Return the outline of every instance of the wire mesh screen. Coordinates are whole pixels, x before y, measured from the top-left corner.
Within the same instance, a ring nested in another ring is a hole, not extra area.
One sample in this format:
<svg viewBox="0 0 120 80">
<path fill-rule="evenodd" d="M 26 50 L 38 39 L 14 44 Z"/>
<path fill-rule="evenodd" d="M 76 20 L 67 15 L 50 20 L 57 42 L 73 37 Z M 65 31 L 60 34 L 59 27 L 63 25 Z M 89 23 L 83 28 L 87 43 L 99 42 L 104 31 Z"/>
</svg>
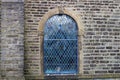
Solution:
<svg viewBox="0 0 120 80">
<path fill-rule="evenodd" d="M 45 25 L 44 32 L 45 36 L 44 34 L 44 73 L 47 74 L 76 74 L 78 71 L 78 63 L 77 65 L 78 58 L 77 54 L 78 52 L 77 50 L 78 46 L 77 41 L 78 43 L 77 34 L 78 34 L 77 31 L 77 26 L 76 22 L 69 16 L 67 15 L 57 14 L 59 15 L 55 15 L 48 19 Z"/>
</svg>

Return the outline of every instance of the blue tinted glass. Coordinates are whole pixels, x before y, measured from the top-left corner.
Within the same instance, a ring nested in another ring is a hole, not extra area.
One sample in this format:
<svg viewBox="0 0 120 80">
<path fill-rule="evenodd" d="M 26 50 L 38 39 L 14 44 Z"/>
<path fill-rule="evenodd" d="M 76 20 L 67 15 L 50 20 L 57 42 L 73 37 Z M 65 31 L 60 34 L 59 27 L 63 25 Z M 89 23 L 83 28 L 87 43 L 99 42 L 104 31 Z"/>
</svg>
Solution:
<svg viewBox="0 0 120 80">
<path fill-rule="evenodd" d="M 78 66 L 77 62 L 78 60 L 77 55 L 78 51 L 78 47 L 77 42 L 78 42 L 77 35 L 77 25 L 75 21 L 69 16 L 65 15 L 61 15 L 57 14 L 59 15 L 55 15 L 48 19 L 45 25 L 44 32 L 44 73 L 47 74 L 76 74 L 78 70 L 77 68 Z"/>
</svg>

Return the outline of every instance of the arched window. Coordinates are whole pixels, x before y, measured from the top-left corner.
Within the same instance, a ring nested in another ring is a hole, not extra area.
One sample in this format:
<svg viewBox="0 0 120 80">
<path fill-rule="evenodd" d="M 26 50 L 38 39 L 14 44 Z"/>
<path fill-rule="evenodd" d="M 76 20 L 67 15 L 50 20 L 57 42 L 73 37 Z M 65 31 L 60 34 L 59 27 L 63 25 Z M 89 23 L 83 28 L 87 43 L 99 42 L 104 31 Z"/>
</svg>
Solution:
<svg viewBox="0 0 120 80">
<path fill-rule="evenodd" d="M 67 15 L 63 14 L 56 14 L 49 18 L 48 19 L 45 24 L 44 29 L 44 41 L 43 45 L 44 49 L 43 50 L 43 54 L 44 74 L 77 74 L 78 72 L 78 29 L 77 24 L 74 19 Z"/>
<path fill-rule="evenodd" d="M 79 15 L 74 12 L 70 10 L 68 10 L 62 7 L 59 7 L 54 9 L 49 11 L 49 12 L 44 15 L 39 24 L 39 28 L 40 42 L 40 75 L 43 79 L 47 76 L 52 75 L 63 75 L 61 76 L 71 75 L 69 76 L 73 75 L 78 74 L 76 75 L 83 74 L 83 62 L 82 45 L 82 36 L 84 33 L 83 25 Z"/>
</svg>

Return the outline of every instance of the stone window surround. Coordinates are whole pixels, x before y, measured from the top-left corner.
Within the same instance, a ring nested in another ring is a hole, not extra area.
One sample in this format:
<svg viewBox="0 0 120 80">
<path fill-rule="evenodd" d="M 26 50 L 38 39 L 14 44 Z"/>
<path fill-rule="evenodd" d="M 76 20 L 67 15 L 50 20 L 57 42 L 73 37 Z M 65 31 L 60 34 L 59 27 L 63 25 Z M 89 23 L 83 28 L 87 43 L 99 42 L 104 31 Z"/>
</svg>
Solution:
<svg viewBox="0 0 120 80">
<path fill-rule="evenodd" d="M 81 74 L 83 74 L 83 67 L 82 66 L 83 62 L 82 59 L 83 61 L 82 57 L 83 59 L 82 45 L 81 47 L 82 43 L 82 38 L 84 31 L 83 32 L 84 28 L 83 30 L 83 25 L 79 15 L 78 15 L 74 12 L 66 9 L 62 7 L 58 7 L 54 9 L 49 11 L 49 12 L 45 14 L 39 23 L 38 31 L 40 38 L 40 60 L 41 58 L 40 62 L 41 60 L 40 64 L 43 65 L 44 64 L 43 61 L 43 51 L 42 46 L 43 48 L 43 44 L 42 41 L 43 43 L 44 33 L 44 26 L 47 20 L 48 19 L 54 15 L 57 14 L 64 14 L 68 15 L 74 19 L 76 21 L 78 29 L 78 48 L 79 46 L 78 53 L 79 58 L 78 56 L 79 61 L 77 62 L 79 62 L 78 66 L 79 68 L 78 75 Z M 45 76 L 43 71 L 43 67 L 42 65 L 40 71 L 41 69 L 40 73 L 41 71 L 41 76 L 44 77 Z"/>
</svg>

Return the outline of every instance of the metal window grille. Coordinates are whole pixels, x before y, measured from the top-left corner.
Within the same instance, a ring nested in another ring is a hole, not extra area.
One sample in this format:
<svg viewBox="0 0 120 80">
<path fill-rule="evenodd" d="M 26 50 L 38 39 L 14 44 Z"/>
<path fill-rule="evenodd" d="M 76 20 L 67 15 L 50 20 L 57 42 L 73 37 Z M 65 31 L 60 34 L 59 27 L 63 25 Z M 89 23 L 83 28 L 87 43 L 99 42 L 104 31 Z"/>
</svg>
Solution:
<svg viewBox="0 0 120 80">
<path fill-rule="evenodd" d="M 59 15 L 55 15 L 48 19 L 45 25 L 44 32 L 45 36 L 44 34 L 44 73 L 47 74 L 76 74 L 78 71 L 78 54 L 77 56 L 78 50 L 78 44 L 77 33 L 78 35 L 77 29 L 77 25 L 76 23 L 70 16 L 62 14 L 57 14 Z"/>
</svg>

